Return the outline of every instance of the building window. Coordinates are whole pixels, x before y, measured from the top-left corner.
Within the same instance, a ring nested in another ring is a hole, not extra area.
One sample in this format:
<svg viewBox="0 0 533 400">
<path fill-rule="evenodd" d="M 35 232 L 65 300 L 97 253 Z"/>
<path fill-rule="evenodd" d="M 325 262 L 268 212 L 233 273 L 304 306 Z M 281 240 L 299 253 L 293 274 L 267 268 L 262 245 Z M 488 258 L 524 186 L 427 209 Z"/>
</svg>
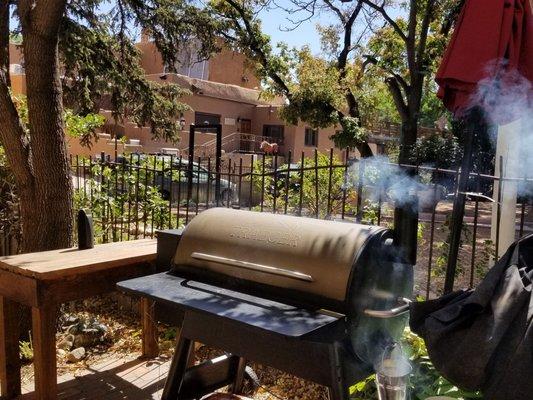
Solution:
<svg viewBox="0 0 533 400">
<path fill-rule="evenodd" d="M 264 137 L 268 137 L 270 139 L 274 139 L 274 141 L 281 144 L 283 142 L 284 138 L 284 126 L 282 125 L 264 125 L 263 128 L 263 135 Z"/>
<path fill-rule="evenodd" d="M 195 123 L 196 129 L 204 132 L 215 133 L 217 128 L 203 128 L 207 125 L 219 125 L 221 122 L 221 115 L 211 114 L 207 113 L 195 112 Z"/>
<path fill-rule="evenodd" d="M 195 112 L 195 124 L 197 127 L 201 127 L 203 125 L 215 125 L 220 124 L 221 119 L 220 115 L 204 113 L 199 112 Z"/>
<path fill-rule="evenodd" d="M 305 130 L 305 143 L 304 141 L 305 146 L 312 147 L 317 147 L 318 145 L 318 129 L 315 129 L 307 127 Z"/>
</svg>

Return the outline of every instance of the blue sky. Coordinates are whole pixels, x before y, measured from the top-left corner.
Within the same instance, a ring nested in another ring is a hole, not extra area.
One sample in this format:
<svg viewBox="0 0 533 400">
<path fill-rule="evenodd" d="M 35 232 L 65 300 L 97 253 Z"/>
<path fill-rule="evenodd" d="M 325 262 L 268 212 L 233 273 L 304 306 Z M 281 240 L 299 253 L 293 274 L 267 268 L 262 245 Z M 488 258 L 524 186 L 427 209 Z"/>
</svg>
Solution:
<svg viewBox="0 0 533 400">
<path fill-rule="evenodd" d="M 293 31 L 288 32 L 281 29 L 290 27 L 291 23 L 287 19 L 287 14 L 283 11 L 279 9 L 271 9 L 269 10 L 264 10 L 260 15 L 263 25 L 264 32 L 270 35 L 273 43 L 282 42 L 287 42 L 290 46 L 301 47 L 305 45 L 309 45 L 314 53 L 320 52 L 320 46 L 319 37 L 316 30 L 316 24 L 319 23 L 326 25 L 328 22 L 328 15 L 320 15 L 312 20 L 305 22 Z"/>
<path fill-rule="evenodd" d="M 312 20 L 306 21 L 297 28 L 290 31 L 282 29 L 293 26 L 288 19 L 288 14 L 284 11 L 278 8 L 270 8 L 263 10 L 258 16 L 262 20 L 264 32 L 271 36 L 273 44 L 284 42 L 290 46 L 299 47 L 306 45 L 310 46 L 312 52 L 316 54 L 320 52 L 320 45 L 319 36 L 316 29 L 317 22 L 324 25 L 336 22 L 332 15 L 324 12 L 315 16 Z M 110 8 L 110 3 L 104 3 L 102 10 L 106 11 Z M 398 13 L 392 12 L 393 17 Z M 298 19 L 297 15 L 292 18 Z M 16 21 L 12 20 L 13 26 Z M 283 4 L 289 4 L 288 1 Z"/>
</svg>

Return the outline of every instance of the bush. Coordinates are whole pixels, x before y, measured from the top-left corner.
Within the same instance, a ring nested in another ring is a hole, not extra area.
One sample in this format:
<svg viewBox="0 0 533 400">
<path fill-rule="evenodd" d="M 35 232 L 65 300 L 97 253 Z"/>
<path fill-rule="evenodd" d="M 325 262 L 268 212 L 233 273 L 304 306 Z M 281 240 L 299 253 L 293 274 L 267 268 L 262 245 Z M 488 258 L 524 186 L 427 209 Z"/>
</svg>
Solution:
<svg viewBox="0 0 533 400">
<path fill-rule="evenodd" d="M 97 242 L 116 241 L 145 234 L 169 225 L 171 221 L 175 224 L 174 216 L 170 217 L 168 201 L 164 200 L 161 193 L 154 183 L 156 174 L 161 174 L 165 167 L 161 159 L 153 156 L 133 157 L 134 165 L 127 165 L 124 158 L 123 163 L 100 161 L 91 163 L 87 160 L 80 159 L 81 168 L 90 169 L 89 173 L 91 178 L 86 180 L 83 187 L 76 190 L 74 194 L 74 209 L 86 209 L 91 212 L 95 229 L 95 238 Z"/>
<path fill-rule="evenodd" d="M 330 160 L 329 154 L 317 153 L 317 158 L 305 158 L 303 168 L 303 180 L 302 176 L 302 167 L 299 163 L 297 167 L 293 164 L 289 170 L 288 165 L 282 165 L 275 168 L 273 158 L 266 159 L 264 169 L 262 161 L 255 162 L 253 168 L 255 177 L 253 182 L 255 191 L 261 193 L 263 189 L 263 175 L 264 177 L 264 196 L 263 207 L 284 211 L 286 206 L 289 214 L 300 214 L 300 199 L 302 215 L 315 216 L 326 218 L 342 213 L 343 198 L 346 204 L 352 204 L 356 195 L 354 189 L 345 185 L 345 171 L 339 158 L 335 156 Z"/>
<path fill-rule="evenodd" d="M 479 392 L 475 393 L 464 391 L 452 384 L 440 375 L 431 362 L 427 353 L 427 349 L 423 340 L 419 337 L 407 329 L 402 340 L 402 347 L 409 358 L 413 369 L 410 379 L 410 398 L 413 400 L 425 400 L 429 397 L 434 396 L 446 396 L 455 399 L 461 400 L 482 399 L 482 395 Z M 373 400 L 377 398 L 377 391 L 375 381 L 375 375 L 353 385 L 350 389 L 351 400 Z"/>
</svg>

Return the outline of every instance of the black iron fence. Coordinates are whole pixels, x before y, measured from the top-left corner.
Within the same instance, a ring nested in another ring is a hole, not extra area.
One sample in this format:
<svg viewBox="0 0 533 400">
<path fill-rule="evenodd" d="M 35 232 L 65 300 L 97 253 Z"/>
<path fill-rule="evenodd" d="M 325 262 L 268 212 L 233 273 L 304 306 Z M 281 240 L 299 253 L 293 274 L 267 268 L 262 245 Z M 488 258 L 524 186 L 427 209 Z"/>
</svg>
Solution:
<svg viewBox="0 0 533 400">
<path fill-rule="evenodd" d="M 425 166 L 397 165 L 381 159 L 359 162 L 346 151 L 341 154 L 332 150 L 327 154 L 316 152 L 310 157 L 288 153 L 286 157 L 259 155 L 226 155 L 218 162 L 208 156 L 191 161 L 181 157 L 132 154 L 115 158 L 104 154 L 90 158 L 71 157 L 75 209 L 84 208 L 91 211 L 95 226 L 97 243 L 155 237 L 156 230 L 183 227 L 197 214 L 211 207 L 227 207 L 387 226 L 393 228 L 394 206 L 416 206 L 419 212 L 418 260 L 415 272 L 416 292 L 425 297 L 432 297 L 442 292 L 447 261 L 450 218 L 459 171 L 434 168 Z M 533 183 L 531 179 L 500 179 L 489 175 L 472 173 L 456 276 L 456 287 L 473 287 L 483 276 L 498 249 L 500 230 L 493 227 L 501 216 L 501 201 L 492 202 L 493 187 L 501 189 L 504 182 L 515 182 L 520 193 L 527 194 Z M 515 220 L 517 237 L 533 231 L 533 218 L 531 196 L 521 195 L 516 209 Z M 15 245 L 4 246 L 3 252 L 14 251 Z M 407 171 L 415 169 L 415 179 Z"/>
</svg>

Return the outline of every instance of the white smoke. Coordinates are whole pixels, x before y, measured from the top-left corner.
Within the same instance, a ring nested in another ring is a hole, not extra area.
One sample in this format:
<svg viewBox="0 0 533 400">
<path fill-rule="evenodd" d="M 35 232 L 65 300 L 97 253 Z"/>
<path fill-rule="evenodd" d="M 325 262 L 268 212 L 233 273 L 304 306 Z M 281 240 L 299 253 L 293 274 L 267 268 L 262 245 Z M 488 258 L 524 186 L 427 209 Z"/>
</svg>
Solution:
<svg viewBox="0 0 533 400">
<path fill-rule="evenodd" d="M 533 174 L 533 83 L 526 78 L 516 69 L 508 70 L 505 62 L 495 61 L 486 68 L 489 77 L 479 82 L 477 91 L 472 100 L 472 106 L 481 106 L 491 124 L 501 127 L 512 124 L 512 128 L 500 128 L 493 132 L 511 132 L 508 142 L 509 157 L 504 161 L 507 172 L 505 178 L 520 179 L 518 190 L 519 195 L 533 196 L 533 184 L 532 180 Z M 495 144 L 498 137 L 493 137 Z"/>
<path fill-rule="evenodd" d="M 398 165 L 393 163 L 385 156 L 376 156 L 362 159 L 348 169 L 347 180 L 348 187 L 356 188 L 360 185 L 365 189 L 364 198 L 373 202 L 386 201 L 390 201 L 394 202 L 396 206 L 405 207 L 412 207 L 416 212 L 417 206 L 416 195 L 425 187 L 419 181 L 417 176 L 410 175 L 406 170 Z"/>
</svg>

